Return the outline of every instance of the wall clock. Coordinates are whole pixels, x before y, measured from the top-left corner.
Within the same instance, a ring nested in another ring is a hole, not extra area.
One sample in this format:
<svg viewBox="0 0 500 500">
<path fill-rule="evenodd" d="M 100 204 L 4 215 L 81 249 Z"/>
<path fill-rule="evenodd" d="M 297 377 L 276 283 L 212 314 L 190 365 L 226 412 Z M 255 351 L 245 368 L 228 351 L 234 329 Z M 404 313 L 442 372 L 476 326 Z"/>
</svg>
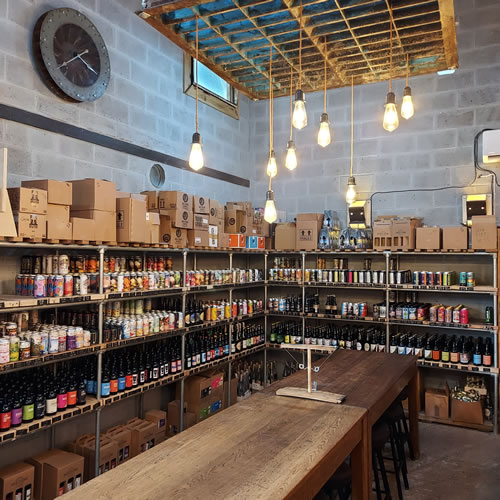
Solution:
<svg viewBox="0 0 500 500">
<path fill-rule="evenodd" d="M 33 44 L 34 56 L 37 68 L 44 82 L 50 90 L 63 99 L 73 102 L 82 102 L 96 100 L 104 94 L 108 86 L 111 72 L 109 56 L 104 40 L 94 25 L 86 16 L 74 9 L 68 8 L 61 8 L 48 11 L 37 21 L 33 35 Z"/>
</svg>

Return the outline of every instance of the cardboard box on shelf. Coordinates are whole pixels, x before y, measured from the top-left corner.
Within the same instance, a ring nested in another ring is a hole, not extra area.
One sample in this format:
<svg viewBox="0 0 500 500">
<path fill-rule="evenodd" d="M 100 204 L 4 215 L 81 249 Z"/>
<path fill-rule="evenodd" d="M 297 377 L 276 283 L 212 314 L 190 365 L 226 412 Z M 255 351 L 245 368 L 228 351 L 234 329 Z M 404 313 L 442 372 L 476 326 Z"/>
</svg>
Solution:
<svg viewBox="0 0 500 500">
<path fill-rule="evenodd" d="M 161 209 L 160 212 L 161 215 L 165 215 L 170 217 L 173 226 L 176 227 L 186 229 L 193 229 L 194 216 L 192 211 L 180 208 L 182 209 L 165 210 Z"/>
<path fill-rule="evenodd" d="M 46 221 L 46 215 L 22 213 L 14 213 L 14 220 L 17 230 L 18 237 L 29 238 L 46 238 L 46 230 L 47 226 Z"/>
<path fill-rule="evenodd" d="M 159 210 L 185 210 L 192 213 L 193 211 L 193 196 L 189 194 L 179 191 L 160 191 L 158 196 Z"/>
<path fill-rule="evenodd" d="M 223 387 L 224 373 L 215 372 L 217 373 L 190 377 L 185 383 L 185 400 L 189 411 L 195 414 L 196 423 L 207 418 L 214 413 L 222 409 L 223 403 Z"/>
<path fill-rule="evenodd" d="M 157 212 L 146 212 L 146 220 L 147 230 L 149 237 L 147 242 L 153 244 L 160 243 L 160 214 Z"/>
<path fill-rule="evenodd" d="M 307 214 L 297 214 L 296 219 L 296 233 L 295 250 L 313 250 L 317 249 L 319 233 L 323 222 L 323 214 L 313 213 Z"/>
<path fill-rule="evenodd" d="M 393 221 L 392 234 L 392 248 L 396 250 L 400 250 L 415 249 L 416 237 L 416 228 L 422 226 L 422 219 L 415 217 L 403 217 L 405 218 L 400 218 Z"/>
<path fill-rule="evenodd" d="M 72 185 L 72 210 L 101 210 L 111 212 L 116 211 L 116 185 L 114 182 L 98 179 L 88 178 L 86 179 L 76 180 L 70 181 Z"/>
<path fill-rule="evenodd" d="M 79 454 L 57 449 L 53 449 L 29 459 L 27 461 L 35 467 L 35 483 L 34 496 L 35 500 L 50 500 L 82 485 L 85 479 L 84 474 L 84 465 L 85 461 L 84 457 Z"/>
<path fill-rule="evenodd" d="M 209 235 L 216 238 L 219 233 L 219 226 L 217 225 L 209 225 L 208 227 L 208 231 Z"/>
<path fill-rule="evenodd" d="M 131 450 L 131 456 L 134 457 L 143 452 L 146 451 L 155 445 L 155 434 L 158 432 L 155 424 L 148 421 L 136 418 L 127 422 L 127 426 L 131 431 L 132 435 Z"/>
<path fill-rule="evenodd" d="M 230 241 L 229 234 L 223 232 L 218 234 L 218 248 L 230 248 Z"/>
<path fill-rule="evenodd" d="M 441 249 L 441 227 L 416 227 L 416 249 L 435 250 Z"/>
<path fill-rule="evenodd" d="M 146 196 L 147 198 L 147 210 L 152 212 L 153 211 L 159 211 L 160 207 L 159 206 L 159 191 L 142 191 L 141 194 Z"/>
<path fill-rule="evenodd" d="M 449 390 L 447 385 L 445 389 L 440 389 L 430 388 L 426 389 L 425 394 L 425 414 L 430 417 L 447 418 L 449 417 Z"/>
<path fill-rule="evenodd" d="M 21 213 L 45 215 L 47 214 L 47 191 L 39 189 L 23 187 L 16 188 L 7 188 L 12 210 L 15 213 Z"/>
<path fill-rule="evenodd" d="M 193 209 L 194 213 L 200 214 L 204 214 L 209 215 L 210 211 L 210 202 L 209 198 L 204 197 L 195 195 L 193 198 Z"/>
<path fill-rule="evenodd" d="M 229 209 L 233 209 L 240 210 L 244 211 L 246 216 L 250 219 L 250 224 L 253 217 L 253 210 L 252 203 L 250 202 L 246 202 L 243 201 L 239 202 L 230 202 L 226 203 L 226 207 Z"/>
<path fill-rule="evenodd" d="M 296 223 L 281 223 L 276 225 L 275 234 L 275 249 L 280 250 L 295 250 L 296 236 Z"/>
<path fill-rule="evenodd" d="M 131 458 L 130 450 L 132 439 L 132 434 L 129 428 L 124 425 L 118 425 L 109 429 L 108 429 L 104 435 L 116 443 L 118 451 L 118 459 L 117 466 L 125 462 Z"/>
<path fill-rule="evenodd" d="M 47 220 L 48 222 L 52 221 L 56 221 L 64 223 L 68 223 L 70 220 L 70 207 L 67 205 L 50 204 L 50 202 L 47 206 Z"/>
<path fill-rule="evenodd" d="M 209 225 L 209 218 L 207 214 L 201 214 L 195 213 L 193 217 L 193 229 L 198 230 L 208 231 Z"/>
<path fill-rule="evenodd" d="M 472 216 L 471 233 L 472 231 L 472 243 L 471 248 L 477 250 L 492 250 L 497 249 L 497 230 L 496 217 L 493 215 L 487 215 L 483 216 Z"/>
<path fill-rule="evenodd" d="M 250 249 L 258 249 L 258 241 L 257 236 L 247 236 L 245 237 L 246 245 L 245 243 L 245 248 Z"/>
<path fill-rule="evenodd" d="M 116 237 L 118 242 L 145 242 L 150 238 L 147 230 L 146 219 L 146 199 L 144 195 L 128 193 L 117 193 L 116 204 Z"/>
<path fill-rule="evenodd" d="M 260 249 L 265 249 L 266 247 L 266 243 L 265 245 L 266 239 L 266 238 L 262 236 L 257 236 L 257 248 Z"/>
<path fill-rule="evenodd" d="M 188 246 L 187 229 L 177 228 L 173 226 L 170 217 L 160 214 L 160 223 L 159 227 L 160 237 L 160 242 L 168 244 L 171 248 L 185 248 Z"/>
<path fill-rule="evenodd" d="M 209 202 L 209 224 L 217 224 L 217 221 L 224 218 L 224 211 L 223 207 L 218 201 L 210 199 Z"/>
<path fill-rule="evenodd" d="M 144 420 L 151 422 L 156 425 L 157 432 L 161 432 L 166 433 L 167 425 L 167 414 L 165 411 L 157 409 L 152 409 L 145 412 L 144 416 Z"/>
<path fill-rule="evenodd" d="M 233 209 L 226 209 L 224 216 L 224 231 L 230 234 L 240 233 L 244 234 L 246 231 L 247 221 L 247 217 L 245 211 L 241 210 Z"/>
<path fill-rule="evenodd" d="M 468 228 L 464 226 L 456 226 L 454 227 L 446 227 L 442 228 L 442 237 L 443 241 L 442 248 L 448 250 L 464 250 L 468 248 Z"/>
<path fill-rule="evenodd" d="M 18 496 L 22 499 L 31 499 L 33 495 L 35 479 L 35 469 L 33 465 L 25 462 L 19 462 L 2 468 L 0 471 L 0 498 L 4 500 L 8 499 L 17 500 Z"/>
<path fill-rule="evenodd" d="M 110 241 L 112 242 L 117 241 L 117 225 L 116 212 L 112 212 L 97 210 L 71 210 L 71 217 L 90 219 L 94 220 L 94 226 L 95 240 L 100 241 Z"/>
<path fill-rule="evenodd" d="M 47 220 L 46 236 L 48 239 L 59 240 L 73 240 L 73 226 L 71 222 L 62 222 L 55 220 Z"/>
<path fill-rule="evenodd" d="M 245 235 L 241 234 L 228 234 L 228 247 L 231 248 L 245 248 L 246 246 L 246 239 Z"/>
<path fill-rule="evenodd" d="M 195 229 L 187 230 L 187 235 L 188 243 L 189 247 L 209 247 L 209 236 L 208 231 L 204 230 Z"/>
<path fill-rule="evenodd" d="M 373 223 L 373 248 L 379 251 L 392 249 L 393 226 L 393 222 L 396 216 L 378 216 Z"/>
<path fill-rule="evenodd" d="M 167 412 L 167 417 L 169 426 L 170 426 L 177 430 L 179 429 L 180 415 L 180 400 L 175 400 L 168 403 Z M 187 402 L 184 400 L 184 421 L 186 414 L 187 406 Z M 186 429 L 185 425 L 184 426 Z"/>
<path fill-rule="evenodd" d="M 72 184 L 67 181 L 60 181 L 48 179 L 40 179 L 38 180 L 34 180 L 22 181 L 21 186 L 24 187 L 40 189 L 47 191 L 47 202 L 50 204 L 65 205 L 72 206 Z"/>
<path fill-rule="evenodd" d="M 95 241 L 95 223 L 93 219 L 89 219 L 72 217 L 71 216 L 72 230 L 73 235 L 71 239 L 76 240 Z"/>
<path fill-rule="evenodd" d="M 451 397 L 451 418 L 453 422 L 459 422 L 473 424 L 483 424 L 483 415 L 482 400 L 477 401 L 473 402 L 465 402 Z"/>
<path fill-rule="evenodd" d="M 217 236 L 211 236 L 209 233 L 208 246 L 211 248 L 218 248 L 219 244 L 219 241 Z"/>
</svg>

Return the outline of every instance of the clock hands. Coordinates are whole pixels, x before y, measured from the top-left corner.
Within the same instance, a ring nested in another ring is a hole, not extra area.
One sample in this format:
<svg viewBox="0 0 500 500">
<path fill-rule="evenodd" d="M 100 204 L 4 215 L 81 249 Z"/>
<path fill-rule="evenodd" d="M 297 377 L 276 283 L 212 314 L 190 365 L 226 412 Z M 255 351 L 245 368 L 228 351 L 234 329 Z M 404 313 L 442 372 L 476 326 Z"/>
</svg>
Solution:
<svg viewBox="0 0 500 500">
<path fill-rule="evenodd" d="M 81 59 L 81 56 L 86 54 L 90 51 L 87 49 L 86 50 L 75 56 L 67 61 L 64 62 L 56 68 L 59 69 L 65 67 L 71 62 L 79 58 Z"/>
<path fill-rule="evenodd" d="M 97 75 L 97 72 L 82 58 L 79 54 L 78 58 L 84 63 L 86 67 L 92 71 L 93 73 Z"/>
</svg>

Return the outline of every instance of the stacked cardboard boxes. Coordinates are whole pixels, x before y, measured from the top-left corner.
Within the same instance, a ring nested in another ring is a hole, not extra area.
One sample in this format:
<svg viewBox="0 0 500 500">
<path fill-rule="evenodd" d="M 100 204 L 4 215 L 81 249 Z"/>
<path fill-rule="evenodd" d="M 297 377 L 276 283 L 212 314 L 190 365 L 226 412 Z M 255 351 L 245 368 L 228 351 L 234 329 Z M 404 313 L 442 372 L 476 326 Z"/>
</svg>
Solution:
<svg viewBox="0 0 500 500">
<path fill-rule="evenodd" d="M 70 182 L 45 179 L 46 180 L 39 180 L 23 181 L 22 186 L 28 188 L 45 190 L 47 194 L 46 236 L 48 239 L 67 240 L 73 239 L 72 224 L 70 221 L 70 211 L 72 203 L 72 185 Z"/>
<path fill-rule="evenodd" d="M 118 425 L 108 429 L 105 433 L 104 436 L 115 442 L 117 446 L 118 453 L 118 457 L 117 465 L 121 464 L 132 458 L 131 453 L 132 432 L 124 425 Z"/>
<path fill-rule="evenodd" d="M 70 216 L 73 224 L 73 240 L 104 241 L 116 241 L 117 236 L 116 231 L 117 224 L 116 207 L 116 183 L 104 180 L 88 178 L 84 179 L 71 181 L 72 187 L 72 203 Z"/>
<path fill-rule="evenodd" d="M 156 444 L 155 440 L 157 432 L 157 426 L 152 422 L 136 418 L 127 421 L 126 427 L 131 431 L 131 445 L 130 450 L 132 458 L 146 451 L 151 448 Z"/>
<path fill-rule="evenodd" d="M 159 444 L 165 440 L 167 436 L 167 414 L 165 411 L 157 409 L 153 409 L 148 411 L 144 413 L 144 420 L 150 422 L 155 425 L 156 428 L 154 440 L 155 445 Z"/>
<path fill-rule="evenodd" d="M 9 499 L 30 499 L 33 497 L 35 469 L 34 466 L 25 462 L 19 462 L 0 469 L 0 497 L 2 500 Z"/>
<path fill-rule="evenodd" d="M 116 192 L 116 236 L 118 242 L 125 242 L 129 243 L 133 242 L 138 243 L 146 242 L 149 238 L 149 227 L 146 223 L 147 203 L 147 198 L 144 194 L 139 194 L 120 192 Z"/>
<path fill-rule="evenodd" d="M 179 432 L 180 420 L 180 400 L 173 400 L 168 405 L 168 409 L 167 413 L 169 432 L 173 434 Z M 195 414 L 187 411 L 187 403 L 188 402 L 184 401 L 183 415 L 184 425 L 184 430 L 194 425 L 196 422 Z"/>
<path fill-rule="evenodd" d="M 323 214 L 319 213 L 308 213 L 304 214 L 297 214 L 296 219 L 296 227 L 295 250 L 316 250 L 318 245 L 319 233 L 323 223 Z"/>
<path fill-rule="evenodd" d="M 8 188 L 8 192 L 16 226 L 19 237 L 28 238 L 46 238 L 47 202 L 47 191 L 42 189 L 23 187 L 18 188 Z"/>
<path fill-rule="evenodd" d="M 209 199 L 201 196 L 194 196 L 193 207 L 193 228 L 187 230 L 188 241 L 189 247 L 209 247 Z"/>
</svg>

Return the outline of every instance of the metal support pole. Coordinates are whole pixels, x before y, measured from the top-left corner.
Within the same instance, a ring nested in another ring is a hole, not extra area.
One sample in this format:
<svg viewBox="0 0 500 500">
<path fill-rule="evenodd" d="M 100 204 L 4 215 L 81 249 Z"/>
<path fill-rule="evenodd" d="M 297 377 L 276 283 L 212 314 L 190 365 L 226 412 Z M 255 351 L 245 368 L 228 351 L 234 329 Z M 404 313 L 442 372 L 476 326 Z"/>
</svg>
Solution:
<svg viewBox="0 0 500 500">
<path fill-rule="evenodd" d="M 390 260 L 391 252 L 387 251 L 383 253 L 385 253 L 386 270 L 385 277 L 385 284 L 386 306 L 386 316 L 385 320 L 386 326 L 386 352 L 390 352 L 390 335 L 389 312 L 389 303 L 390 299 L 389 284 L 389 276 Z"/>
<path fill-rule="evenodd" d="M 302 281 L 301 285 L 302 291 L 302 312 L 304 312 L 305 300 L 305 293 L 306 291 L 304 282 L 305 278 L 306 260 L 306 253 L 301 251 L 302 269 Z M 305 332 L 306 328 L 305 323 L 305 315 L 302 318 L 302 343 L 305 343 Z M 302 352 L 302 363 L 305 364 L 305 352 Z"/>
<path fill-rule="evenodd" d="M 98 408 L 96 412 L 96 418 L 95 447 L 95 476 L 96 478 L 99 474 L 100 452 L 100 426 L 101 408 Z"/>
<path fill-rule="evenodd" d="M 231 383 L 232 369 L 232 365 L 231 361 L 229 361 L 228 366 L 228 374 L 227 401 L 227 407 L 231 406 Z"/>
<path fill-rule="evenodd" d="M 180 411 L 179 418 L 179 432 L 182 432 L 184 429 L 184 420 L 183 422 L 184 416 L 184 378 L 182 378 L 180 382 L 181 387 L 180 394 L 180 406 L 179 413 Z"/>
<path fill-rule="evenodd" d="M 499 376 L 498 374 L 494 374 L 494 396 L 493 407 L 494 405 L 493 412 L 493 430 L 494 434 L 498 434 L 498 416 L 499 394 Z"/>
<path fill-rule="evenodd" d="M 103 292 L 103 285 L 104 265 L 104 247 L 100 247 L 98 251 L 99 253 L 99 293 L 102 294 Z"/>
</svg>

